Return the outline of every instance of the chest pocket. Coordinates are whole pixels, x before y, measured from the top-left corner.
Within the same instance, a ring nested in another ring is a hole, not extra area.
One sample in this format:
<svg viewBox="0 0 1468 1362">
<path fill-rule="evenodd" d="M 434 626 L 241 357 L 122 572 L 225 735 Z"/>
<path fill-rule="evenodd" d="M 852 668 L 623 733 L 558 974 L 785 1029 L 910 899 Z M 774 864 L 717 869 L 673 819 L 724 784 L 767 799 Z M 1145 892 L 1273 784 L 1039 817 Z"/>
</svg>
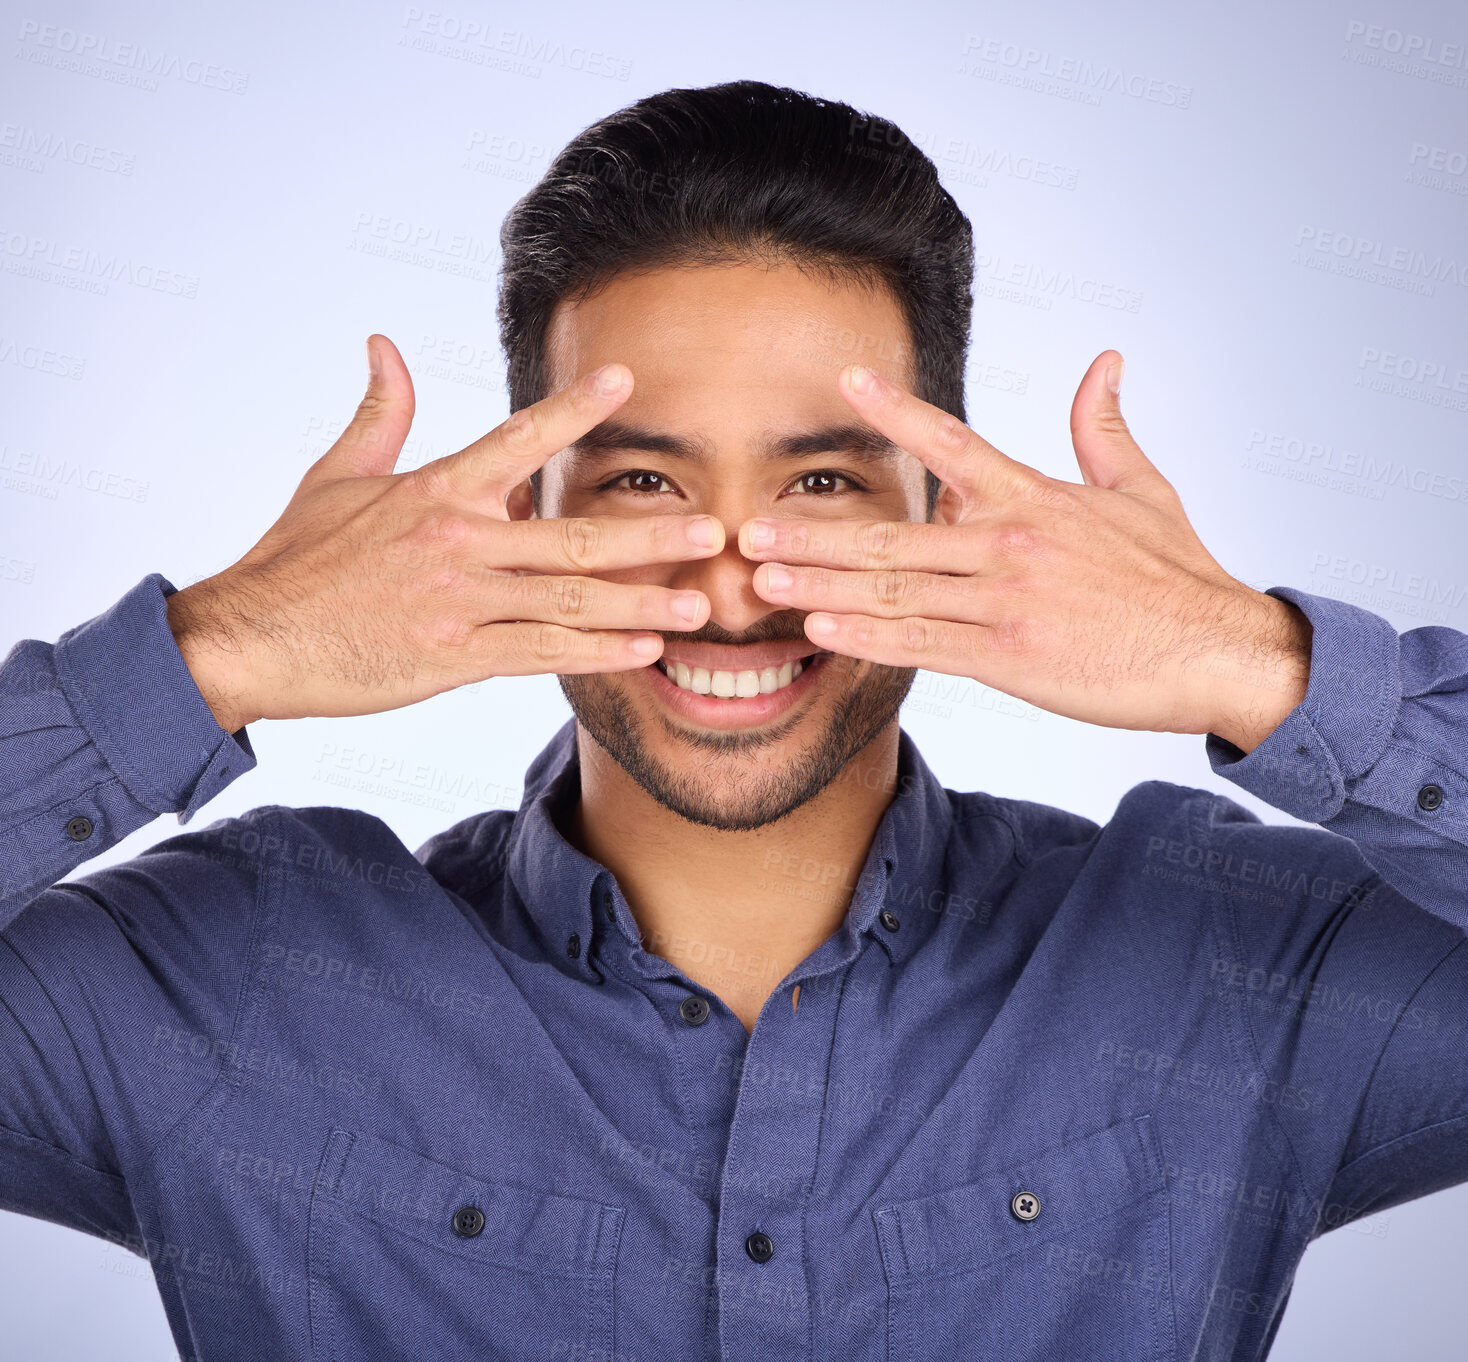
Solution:
<svg viewBox="0 0 1468 1362">
<path fill-rule="evenodd" d="M 613 1357 L 613 1277 L 623 1209 L 479 1179 L 368 1135 L 334 1130 L 312 1188 L 309 1235 L 309 1307 L 313 1357 L 319 1362 L 422 1362 L 465 1362 L 487 1358 Z"/>
<path fill-rule="evenodd" d="M 962 1186 L 878 1208 L 873 1213 L 888 1287 L 888 1362 L 987 1357 L 1023 1362 L 1083 1357 L 1092 1362 L 1164 1362 L 1174 1356 L 1166 1185 L 1150 1117 L 1124 1121 Z"/>
</svg>

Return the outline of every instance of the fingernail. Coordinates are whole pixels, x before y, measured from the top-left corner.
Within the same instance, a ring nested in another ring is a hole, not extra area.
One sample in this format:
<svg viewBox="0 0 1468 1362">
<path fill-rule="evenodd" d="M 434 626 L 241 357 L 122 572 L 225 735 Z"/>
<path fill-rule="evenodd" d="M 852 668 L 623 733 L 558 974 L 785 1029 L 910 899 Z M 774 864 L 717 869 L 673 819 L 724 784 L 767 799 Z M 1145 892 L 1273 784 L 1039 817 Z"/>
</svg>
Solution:
<svg viewBox="0 0 1468 1362">
<path fill-rule="evenodd" d="M 380 364 L 377 354 L 377 349 L 372 343 L 372 337 L 368 337 L 366 345 L 370 379 L 376 380 L 380 373 Z"/>
<path fill-rule="evenodd" d="M 671 611 L 684 621 L 692 623 L 696 620 L 701 610 L 702 600 L 698 593 L 686 593 L 674 598 L 671 604 Z"/>
<path fill-rule="evenodd" d="M 662 640 L 660 636 L 642 635 L 633 639 L 630 644 L 631 651 L 636 655 L 649 658 L 657 655 L 662 650 Z"/>
<path fill-rule="evenodd" d="M 824 614 L 811 614 L 806 617 L 806 628 L 813 634 L 820 636 L 827 636 L 833 634 L 836 630 L 836 621 L 832 616 Z"/>
<path fill-rule="evenodd" d="M 766 589 L 777 592 L 787 590 L 793 582 L 793 575 L 786 567 L 776 564 L 766 565 Z"/>
<path fill-rule="evenodd" d="M 875 376 L 872 371 L 860 364 L 851 366 L 849 380 L 851 389 L 855 392 L 864 394 L 870 391 L 873 387 Z"/>
<path fill-rule="evenodd" d="M 1119 395 L 1125 364 L 1125 360 L 1120 358 L 1111 364 L 1107 372 L 1106 379 L 1108 387 L 1113 395 Z"/>
<path fill-rule="evenodd" d="M 707 547 L 713 546 L 716 541 L 715 521 L 710 517 L 697 517 L 688 523 L 687 534 L 690 541 L 698 546 Z"/>
<path fill-rule="evenodd" d="M 607 396 L 614 395 L 622 390 L 627 382 L 625 372 L 621 367 L 608 364 L 601 367 L 595 371 L 592 377 L 594 390 L 601 395 Z"/>
<path fill-rule="evenodd" d="M 749 524 L 748 531 L 748 539 L 751 548 L 757 550 L 767 548 L 773 545 L 775 538 L 774 527 L 765 522 L 754 521 Z"/>
</svg>

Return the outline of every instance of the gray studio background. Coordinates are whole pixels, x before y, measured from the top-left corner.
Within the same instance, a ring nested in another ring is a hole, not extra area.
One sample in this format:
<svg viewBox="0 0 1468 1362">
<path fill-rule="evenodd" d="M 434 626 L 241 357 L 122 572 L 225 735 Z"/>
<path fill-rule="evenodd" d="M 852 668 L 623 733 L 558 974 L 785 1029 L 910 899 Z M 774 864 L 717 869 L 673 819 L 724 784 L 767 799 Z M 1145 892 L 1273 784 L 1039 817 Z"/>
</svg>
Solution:
<svg viewBox="0 0 1468 1362">
<path fill-rule="evenodd" d="M 970 423 L 1014 457 L 1078 480 L 1067 435 L 1068 404 L 1090 359 L 1113 345 L 1128 358 L 1123 404 L 1137 439 L 1179 488 L 1203 539 L 1229 571 L 1256 586 L 1288 584 L 1358 602 L 1404 629 L 1432 623 L 1468 630 L 1468 14 L 1460 4 L 1249 3 L 1203 8 L 1082 3 L 771 4 L 763 0 L 693 12 L 680 5 L 269 3 L 247 7 L 138 0 L 126 7 L 4 4 L 0 72 L 0 655 L 22 636 L 53 640 L 156 570 L 180 587 L 229 565 L 256 541 L 351 413 L 365 383 L 364 337 L 378 329 L 398 342 L 418 384 L 418 418 L 400 469 L 456 450 L 507 414 L 493 314 L 500 219 L 567 138 L 645 92 L 748 76 L 793 85 L 896 119 L 929 153 L 974 224 L 980 258 L 968 394 Z M 523 769 L 569 712 L 553 679 L 496 680 L 387 716 L 252 726 L 260 766 L 209 805 L 194 827 L 263 803 L 353 805 L 382 816 L 409 847 L 485 807 L 518 807 Z M 1454 1189 L 1328 1235 L 1306 1255 L 1274 1354 L 1289 1361 L 1465 1357 L 1468 1188 Z M 1201 738 L 1129 734 L 1056 719 L 973 684 L 920 673 L 903 720 L 946 785 L 1059 804 L 1104 822 L 1127 787 L 1152 776 L 1224 791 L 1271 821 L 1289 821 L 1209 773 Z M 38 1222 L 0 1215 L 4 1358 L 165 1362 L 175 1356 L 147 1264 L 119 1248 Z M 179 829 L 170 815 L 89 864 L 120 861 Z"/>
</svg>

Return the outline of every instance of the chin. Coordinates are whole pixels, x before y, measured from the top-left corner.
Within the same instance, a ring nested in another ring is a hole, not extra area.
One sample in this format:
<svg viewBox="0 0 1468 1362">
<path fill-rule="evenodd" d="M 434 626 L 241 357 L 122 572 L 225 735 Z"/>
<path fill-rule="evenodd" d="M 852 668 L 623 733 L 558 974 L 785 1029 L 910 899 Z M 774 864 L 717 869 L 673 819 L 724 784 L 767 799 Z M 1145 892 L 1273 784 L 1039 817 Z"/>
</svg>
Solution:
<svg viewBox="0 0 1468 1362">
<path fill-rule="evenodd" d="M 862 680 L 766 724 L 717 728 L 692 725 L 652 702 L 648 683 L 671 689 L 673 684 L 656 663 L 632 673 L 562 675 L 558 680 L 583 733 L 603 749 L 640 790 L 665 809 L 695 824 L 731 831 L 752 830 L 776 822 L 822 793 L 853 757 L 895 722 L 916 670 L 873 666 Z M 850 661 L 827 653 L 816 670 Z M 694 696 L 704 706 L 740 701 Z M 641 675 L 656 669 L 655 678 Z"/>
</svg>

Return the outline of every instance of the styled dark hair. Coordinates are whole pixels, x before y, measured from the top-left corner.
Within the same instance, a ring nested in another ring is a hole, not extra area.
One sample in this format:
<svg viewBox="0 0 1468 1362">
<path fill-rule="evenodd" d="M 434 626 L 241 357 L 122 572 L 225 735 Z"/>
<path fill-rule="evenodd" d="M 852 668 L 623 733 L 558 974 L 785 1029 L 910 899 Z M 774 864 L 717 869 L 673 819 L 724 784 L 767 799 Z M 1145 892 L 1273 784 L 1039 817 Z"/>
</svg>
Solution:
<svg viewBox="0 0 1468 1362">
<path fill-rule="evenodd" d="M 547 396 L 547 333 L 555 308 L 564 299 L 582 300 L 623 270 L 750 260 L 782 261 L 847 282 L 884 285 L 899 303 L 909 329 L 916 394 L 962 420 L 972 297 L 973 250 L 971 224 L 941 183 L 931 159 L 890 121 L 786 87 L 747 80 L 654 93 L 589 126 L 567 145 L 504 220 L 498 313 L 512 412 Z M 927 472 L 927 517 L 931 519 L 941 483 Z M 536 514 L 540 508 L 540 474 L 531 479 Z"/>
</svg>

